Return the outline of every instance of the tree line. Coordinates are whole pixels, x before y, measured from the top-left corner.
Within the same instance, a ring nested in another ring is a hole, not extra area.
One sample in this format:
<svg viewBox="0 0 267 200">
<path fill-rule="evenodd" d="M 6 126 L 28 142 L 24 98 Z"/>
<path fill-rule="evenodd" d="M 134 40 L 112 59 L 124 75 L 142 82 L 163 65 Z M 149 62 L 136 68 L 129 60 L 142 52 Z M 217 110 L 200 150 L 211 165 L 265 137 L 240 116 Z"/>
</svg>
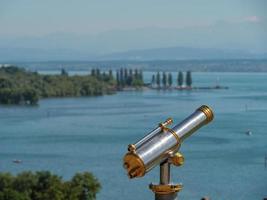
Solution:
<svg viewBox="0 0 267 200">
<path fill-rule="evenodd" d="M 115 93 L 116 87 L 116 81 L 110 74 L 102 73 L 98 70 L 96 70 L 95 74 L 89 75 L 79 75 L 69 76 L 66 70 L 62 69 L 60 75 L 45 75 L 39 74 L 35 72 L 26 71 L 25 69 L 14 66 L 7 67 L 0 67 L 0 104 L 30 104 L 32 105 L 37 104 L 40 98 L 55 97 L 80 96 L 92 96 Z"/>
<path fill-rule="evenodd" d="M 19 173 L 15 176 L 9 173 L 0 173 L 0 200 L 96 200 L 96 194 L 101 190 L 101 186 L 97 179 L 92 174 L 88 172 L 81 173 L 77 173 L 68 181 L 64 181 L 61 176 L 55 175 L 48 171 L 40 171 L 36 172 L 27 171 Z"/>
<path fill-rule="evenodd" d="M 107 74 L 106 72 L 101 73 L 100 69 L 96 68 L 93 68 L 91 71 L 91 75 L 99 80 L 103 80 L 106 81 L 111 79 L 115 79 L 116 83 L 117 89 L 121 89 L 125 87 L 140 87 L 144 85 L 143 78 L 143 74 L 142 70 L 136 69 L 131 69 L 123 68 L 116 70 L 116 78 L 114 78 L 112 69 L 111 71 L 110 69 Z"/>
<path fill-rule="evenodd" d="M 0 67 L 0 104 L 28 104 L 33 105 L 37 104 L 40 98 L 57 97 L 94 96 L 107 94 L 111 94 L 126 87 L 131 87 L 138 88 L 144 86 L 143 75 L 143 71 L 139 69 L 132 69 L 122 68 L 116 71 L 116 77 L 114 78 L 112 70 L 100 72 L 102 71 L 98 68 L 91 69 L 91 73 L 88 75 L 77 75 L 69 76 L 67 71 L 63 68 L 60 75 L 43 75 L 36 72 L 31 72 L 15 66 Z M 173 84 L 173 78 L 171 73 L 162 72 L 162 75 L 159 71 L 157 74 L 152 76 L 151 86 L 159 88 L 171 88 Z M 181 88 L 185 85 L 187 88 L 191 88 L 192 82 L 191 71 L 186 71 L 185 79 L 182 72 L 179 72 L 177 78 L 177 86 Z"/>
<path fill-rule="evenodd" d="M 91 76 L 96 78 L 98 80 L 107 82 L 112 81 L 114 82 L 114 79 L 112 70 L 109 70 L 107 74 L 105 71 L 101 72 L 102 71 L 98 68 L 94 68 L 92 69 L 91 70 Z"/>
<path fill-rule="evenodd" d="M 144 85 L 143 76 L 143 70 L 133 69 L 122 68 L 116 71 L 116 78 L 117 86 L 118 88 L 131 87 L 141 87 Z"/>
<path fill-rule="evenodd" d="M 152 87 L 163 88 L 171 88 L 173 84 L 173 78 L 172 73 L 168 73 L 164 72 L 160 73 L 161 72 L 157 72 L 157 74 L 154 74 L 152 75 L 151 84 Z M 187 71 L 184 79 L 184 73 L 180 71 L 179 71 L 177 75 L 177 79 L 176 80 L 177 86 L 181 88 L 184 86 L 188 87 L 186 88 L 191 88 L 192 86 L 192 78 L 191 71 Z"/>
</svg>

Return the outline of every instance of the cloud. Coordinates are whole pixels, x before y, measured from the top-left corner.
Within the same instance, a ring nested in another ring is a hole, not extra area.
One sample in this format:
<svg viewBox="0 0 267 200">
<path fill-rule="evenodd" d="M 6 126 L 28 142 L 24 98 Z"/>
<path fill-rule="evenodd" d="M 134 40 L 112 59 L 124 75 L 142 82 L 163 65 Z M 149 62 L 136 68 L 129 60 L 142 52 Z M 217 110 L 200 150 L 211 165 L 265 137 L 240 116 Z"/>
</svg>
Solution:
<svg viewBox="0 0 267 200">
<path fill-rule="evenodd" d="M 245 21 L 253 23 L 259 23 L 261 21 L 260 17 L 253 15 L 255 16 L 249 16 L 244 19 Z"/>
</svg>

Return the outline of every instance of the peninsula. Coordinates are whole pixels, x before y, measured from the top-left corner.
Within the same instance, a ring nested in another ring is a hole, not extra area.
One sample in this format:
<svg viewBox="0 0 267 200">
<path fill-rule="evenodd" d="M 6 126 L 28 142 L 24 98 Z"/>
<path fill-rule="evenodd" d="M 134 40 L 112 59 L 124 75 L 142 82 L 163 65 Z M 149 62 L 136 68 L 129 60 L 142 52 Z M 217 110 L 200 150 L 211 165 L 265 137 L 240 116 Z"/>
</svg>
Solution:
<svg viewBox="0 0 267 200">
<path fill-rule="evenodd" d="M 116 90 L 116 82 L 112 75 L 103 74 L 99 73 L 94 75 L 87 75 L 79 76 L 81 75 L 69 76 L 68 74 L 63 68 L 60 75 L 42 75 L 35 72 L 26 71 L 25 69 L 14 66 L 10 66 L 8 67 L 0 67 L 0 104 L 12 104 L 29 105 L 33 105 L 37 104 L 40 98 L 57 97 L 84 96 L 94 96 L 106 94 L 113 94 Z"/>
<path fill-rule="evenodd" d="M 37 105 L 39 98 L 60 97 L 68 97 L 91 96 L 96 96 L 108 94 L 113 94 L 117 91 L 132 89 L 139 89 L 144 85 L 142 71 L 137 69 L 121 69 L 116 71 L 116 78 L 114 78 L 112 70 L 102 72 L 97 68 L 92 68 L 90 74 L 84 75 L 75 75 L 69 76 L 67 71 L 61 68 L 61 73 L 57 75 L 46 75 L 35 72 L 28 71 L 23 68 L 15 66 L 4 66 L 0 68 L 0 104 L 32 105 Z"/>
</svg>

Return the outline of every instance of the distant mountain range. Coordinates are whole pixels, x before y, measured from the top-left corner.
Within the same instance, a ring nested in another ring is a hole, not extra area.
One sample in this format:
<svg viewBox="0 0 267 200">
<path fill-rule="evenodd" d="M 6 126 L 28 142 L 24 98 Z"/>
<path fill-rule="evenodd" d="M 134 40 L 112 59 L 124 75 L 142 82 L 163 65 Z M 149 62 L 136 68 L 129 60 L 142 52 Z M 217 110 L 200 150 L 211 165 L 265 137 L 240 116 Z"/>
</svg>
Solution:
<svg viewBox="0 0 267 200">
<path fill-rule="evenodd" d="M 169 59 L 173 60 L 188 59 L 218 59 L 267 58 L 267 41 L 266 32 L 267 22 L 263 20 L 256 23 L 244 21 L 242 22 L 231 22 L 219 21 L 214 24 L 201 26 L 176 28 L 148 27 L 134 29 L 120 30 L 112 30 L 96 33 L 86 33 L 82 34 L 65 32 L 58 32 L 41 35 L 0 35 L 0 62 L 7 61 L 46 61 L 63 60 L 67 61 L 74 60 L 150 60 L 164 60 Z"/>
<path fill-rule="evenodd" d="M 47 61 L 64 60 L 68 61 L 75 60 L 88 60 L 93 59 L 96 57 L 94 56 L 89 56 L 88 54 L 73 50 L 63 49 L 49 49 L 29 48 L 0 48 L 0 62 L 7 62 L 12 61 L 10 62 L 17 61 L 24 61 L 28 62 L 35 61 Z"/>
<path fill-rule="evenodd" d="M 267 54 L 253 54 L 245 51 L 235 50 L 225 50 L 209 48 L 201 48 L 179 47 L 169 47 L 167 48 L 159 48 L 140 50 L 133 50 L 125 52 L 115 53 L 101 57 L 101 59 L 108 60 L 187 60 L 198 59 L 196 60 L 219 59 L 260 59 L 267 58 Z"/>
<path fill-rule="evenodd" d="M 100 56 L 98 55 L 87 54 L 87 53 L 80 51 L 64 49 L 49 49 L 27 48 L 0 48 L 0 62 L 17 61 L 49 61 L 62 60 L 66 61 L 81 60 L 85 61 L 94 60 L 98 61 L 107 60 L 131 60 L 135 61 L 158 60 L 190 60 L 194 59 L 198 60 L 219 59 L 267 59 L 267 54 L 253 54 L 245 51 L 235 50 L 227 50 L 207 48 L 176 47 L 169 47 L 167 48 L 159 48 L 136 50 L 130 50 L 130 51 L 114 53 Z"/>
</svg>

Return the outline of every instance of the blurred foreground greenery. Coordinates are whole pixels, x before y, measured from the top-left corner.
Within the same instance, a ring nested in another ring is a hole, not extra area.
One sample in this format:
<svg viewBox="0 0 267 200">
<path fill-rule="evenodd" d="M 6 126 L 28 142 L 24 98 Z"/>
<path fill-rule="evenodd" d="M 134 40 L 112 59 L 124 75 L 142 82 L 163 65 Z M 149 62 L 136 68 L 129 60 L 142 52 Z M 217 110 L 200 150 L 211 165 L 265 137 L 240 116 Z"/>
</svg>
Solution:
<svg viewBox="0 0 267 200">
<path fill-rule="evenodd" d="M 101 190 L 101 186 L 97 179 L 89 172 L 79 173 L 75 174 L 70 181 L 65 181 L 60 177 L 56 175 L 52 174 L 48 171 L 40 171 L 36 172 L 26 171 L 14 176 L 9 173 L 0 173 L 0 200 L 92 200 L 96 199 L 96 194 Z"/>
</svg>

